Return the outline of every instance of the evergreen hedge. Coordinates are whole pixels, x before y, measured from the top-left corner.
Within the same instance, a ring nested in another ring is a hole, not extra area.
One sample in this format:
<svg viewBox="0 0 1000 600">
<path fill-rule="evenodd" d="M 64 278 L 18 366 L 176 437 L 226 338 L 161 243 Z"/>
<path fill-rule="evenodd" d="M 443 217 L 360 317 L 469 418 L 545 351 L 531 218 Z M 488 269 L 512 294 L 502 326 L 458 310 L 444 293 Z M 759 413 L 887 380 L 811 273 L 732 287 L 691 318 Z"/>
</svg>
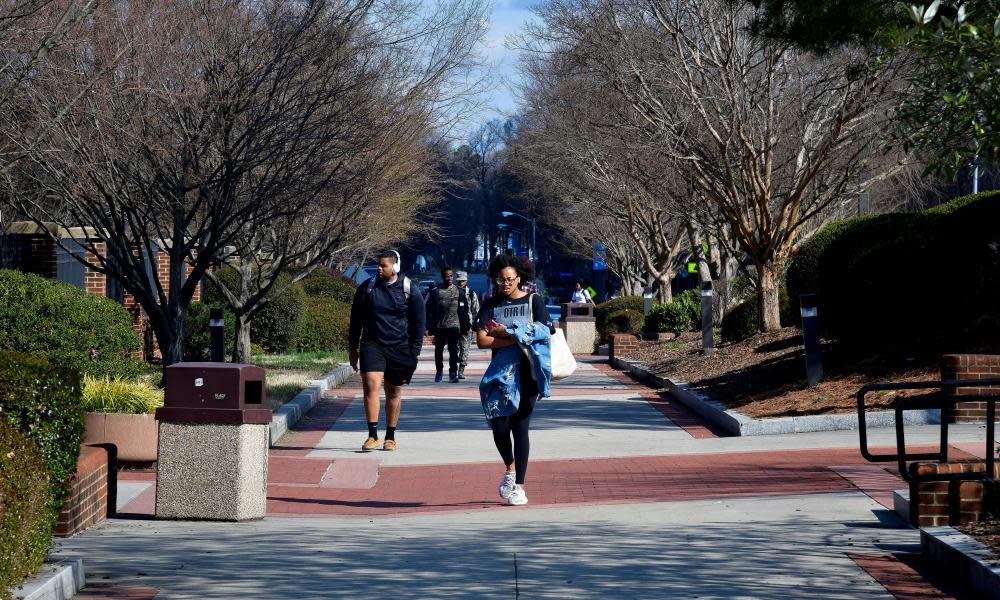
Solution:
<svg viewBox="0 0 1000 600">
<path fill-rule="evenodd" d="M 70 367 L 95 376 L 108 375 L 112 376 L 135 377 L 141 373 L 142 365 L 130 356 L 141 349 L 141 343 L 134 330 L 131 315 L 120 305 L 112 300 L 90 294 L 74 286 L 35 275 L 0 269 L 0 350 L 47 355 L 58 365 Z"/>
<path fill-rule="evenodd" d="M 820 321 L 824 335 L 854 347 L 868 347 L 876 338 L 880 344 L 904 347 L 927 342 L 929 350 L 949 341 L 969 341 L 968 334 L 1000 330 L 997 307 L 1000 303 L 1000 219 L 1000 192 L 989 192 L 961 198 L 921 213 L 880 215 L 831 224 L 803 244 L 789 266 L 786 281 L 796 309 L 799 293 L 817 293 Z"/>
<path fill-rule="evenodd" d="M 644 299 L 640 296 L 623 296 L 625 297 L 614 298 L 595 306 L 594 311 L 599 343 L 608 343 L 610 336 L 615 333 L 637 333 L 643 329 L 643 307 Z M 624 310 L 637 316 L 629 317 L 621 314 Z M 637 326 L 633 331 L 627 331 L 621 327 L 631 328 Z M 612 314 L 616 317 L 615 322 L 611 320 Z"/>
<path fill-rule="evenodd" d="M 0 351 L 0 419 L 23 434 L 38 447 L 52 479 L 52 506 L 58 512 L 66 493 L 65 484 L 75 472 L 84 429 L 84 413 L 80 376 L 77 371 L 40 357 Z"/>
<path fill-rule="evenodd" d="M 347 349 L 351 305 L 329 297 L 311 297 L 306 300 L 305 309 L 299 322 L 299 329 L 296 336 L 296 344 L 299 352 L 332 351 Z"/>
<path fill-rule="evenodd" d="M 306 297 L 301 285 L 297 283 L 269 301 L 267 305 L 256 314 L 250 324 L 251 341 L 261 347 L 268 353 L 278 354 L 291 350 L 294 346 L 300 318 L 304 308 Z M 229 307 L 218 288 L 213 283 L 207 282 L 202 302 L 207 307 Z M 231 291 L 239 288 L 240 274 L 232 268 L 224 268 L 215 274 Z M 291 275 L 281 274 L 273 289 L 280 289 L 291 279 Z M 227 348 L 231 347 L 233 336 L 227 329 Z M 235 318 L 231 314 L 227 314 L 226 319 L 227 323 Z"/>
<path fill-rule="evenodd" d="M 24 579 L 33 575 L 41 567 L 50 544 L 52 531 L 56 520 L 56 513 L 50 500 L 50 475 L 39 448 L 24 435 L 0 418 L 0 600 L 9 600 L 12 596 L 10 589 L 21 584 Z"/>
</svg>

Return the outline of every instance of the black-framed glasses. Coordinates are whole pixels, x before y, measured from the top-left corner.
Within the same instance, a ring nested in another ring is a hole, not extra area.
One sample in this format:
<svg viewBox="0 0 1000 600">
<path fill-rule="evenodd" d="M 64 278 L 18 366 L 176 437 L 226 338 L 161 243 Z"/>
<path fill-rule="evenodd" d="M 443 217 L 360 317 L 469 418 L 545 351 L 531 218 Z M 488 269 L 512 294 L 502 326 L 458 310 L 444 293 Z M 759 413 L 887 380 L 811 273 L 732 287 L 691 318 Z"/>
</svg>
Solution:
<svg viewBox="0 0 1000 600">
<path fill-rule="evenodd" d="M 510 285 L 514 283 L 520 276 L 516 276 L 512 278 L 498 278 L 494 281 L 499 285 Z"/>
</svg>

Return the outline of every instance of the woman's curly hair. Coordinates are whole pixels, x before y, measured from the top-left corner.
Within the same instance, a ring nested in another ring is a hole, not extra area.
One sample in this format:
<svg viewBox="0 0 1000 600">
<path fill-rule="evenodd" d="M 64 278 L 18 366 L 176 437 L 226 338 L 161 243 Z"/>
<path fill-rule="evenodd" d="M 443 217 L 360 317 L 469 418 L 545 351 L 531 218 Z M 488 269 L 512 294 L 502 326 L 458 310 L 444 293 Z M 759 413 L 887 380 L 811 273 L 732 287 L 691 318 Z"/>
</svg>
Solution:
<svg viewBox="0 0 1000 600">
<path fill-rule="evenodd" d="M 534 268 L 532 262 L 526 257 L 521 257 L 502 254 L 494 258 L 489 265 L 488 272 L 492 284 L 499 276 L 502 270 L 509 267 L 514 268 L 519 275 L 521 284 L 534 280 L 535 276 Z"/>
</svg>

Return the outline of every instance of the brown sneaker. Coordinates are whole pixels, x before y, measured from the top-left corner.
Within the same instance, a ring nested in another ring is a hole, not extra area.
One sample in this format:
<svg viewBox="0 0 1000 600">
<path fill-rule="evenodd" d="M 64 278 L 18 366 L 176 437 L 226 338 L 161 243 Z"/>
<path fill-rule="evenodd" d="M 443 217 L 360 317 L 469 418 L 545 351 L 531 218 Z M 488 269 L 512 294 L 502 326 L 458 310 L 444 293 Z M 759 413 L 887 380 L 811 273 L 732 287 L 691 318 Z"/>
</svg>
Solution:
<svg viewBox="0 0 1000 600">
<path fill-rule="evenodd" d="M 362 450 L 366 452 L 374 450 L 378 448 L 378 438 L 368 437 L 362 446 Z"/>
<path fill-rule="evenodd" d="M 390 451 L 394 451 L 398 448 L 395 440 L 385 440 L 381 450 Z"/>
</svg>

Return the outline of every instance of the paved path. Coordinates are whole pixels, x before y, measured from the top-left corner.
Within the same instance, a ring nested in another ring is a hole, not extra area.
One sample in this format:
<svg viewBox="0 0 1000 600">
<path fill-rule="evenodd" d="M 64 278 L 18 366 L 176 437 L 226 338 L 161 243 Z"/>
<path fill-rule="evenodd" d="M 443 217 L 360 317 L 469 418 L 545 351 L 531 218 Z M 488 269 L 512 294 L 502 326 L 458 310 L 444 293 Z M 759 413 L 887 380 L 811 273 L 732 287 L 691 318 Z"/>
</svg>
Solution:
<svg viewBox="0 0 1000 600">
<path fill-rule="evenodd" d="M 155 492 L 151 474 L 129 474 L 120 486 L 119 506 L 128 519 L 117 519 L 57 545 L 56 555 L 84 557 L 91 587 L 86 598 L 346 598 L 389 596 L 401 598 L 893 598 L 945 598 L 909 564 L 894 555 L 918 549 L 919 536 L 888 511 L 892 490 L 903 486 L 891 471 L 861 460 L 855 431 L 722 439 L 683 407 L 611 370 L 597 357 L 583 359 L 577 374 L 556 386 L 553 397 L 540 401 L 532 420 L 532 459 L 528 474 L 529 507 L 507 507 L 495 495 L 502 469 L 481 411 L 476 385 L 489 357 L 477 352 L 464 382 L 434 384 L 430 352 L 426 350 L 417 375 L 406 393 L 396 452 L 359 452 L 366 431 L 358 379 L 332 392 L 270 454 L 267 520 L 240 524 L 148 521 Z M 978 426 L 959 426 L 950 438 L 959 446 L 981 436 Z M 914 445 L 935 442 L 935 428 L 913 428 Z M 871 445 L 891 446 L 892 431 L 874 430 Z"/>
</svg>

